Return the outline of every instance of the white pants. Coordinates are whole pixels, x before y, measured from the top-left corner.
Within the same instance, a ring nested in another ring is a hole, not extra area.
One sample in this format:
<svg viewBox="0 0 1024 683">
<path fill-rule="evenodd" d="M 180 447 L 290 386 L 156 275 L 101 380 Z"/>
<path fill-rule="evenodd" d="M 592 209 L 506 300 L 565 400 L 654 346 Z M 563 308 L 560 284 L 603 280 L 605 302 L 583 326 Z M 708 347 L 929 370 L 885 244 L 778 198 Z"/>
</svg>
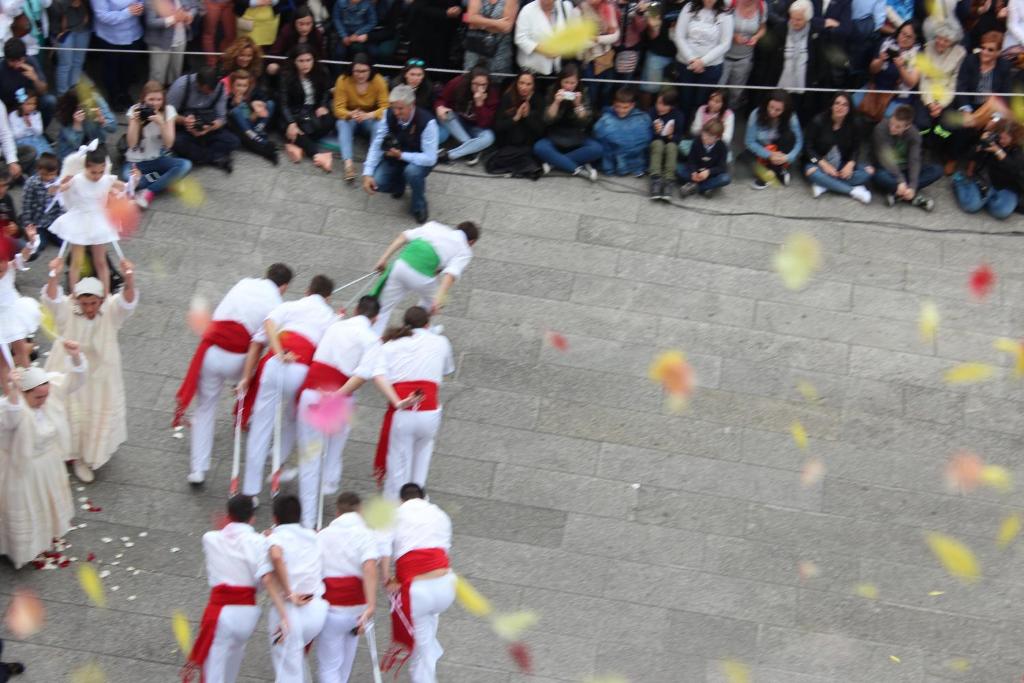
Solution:
<svg viewBox="0 0 1024 683">
<path fill-rule="evenodd" d="M 446 575 L 431 579 L 414 580 L 410 588 L 415 644 L 409 663 L 409 671 L 411 683 L 437 683 L 436 665 L 444 651 L 437 639 L 439 616 L 452 605 L 455 598 L 455 574 L 450 572 Z"/>
<path fill-rule="evenodd" d="M 288 457 L 295 443 L 296 412 L 295 397 L 308 372 L 308 366 L 298 362 L 284 363 L 272 356 L 265 365 L 253 408 L 246 448 L 246 461 L 242 493 L 251 496 L 258 495 L 262 488 L 266 459 L 270 450 L 278 404 L 282 401 L 281 458 L 283 463 Z"/>
<path fill-rule="evenodd" d="M 425 488 L 435 438 L 440 425 L 442 409 L 432 411 L 399 410 L 394 414 L 389 438 L 387 460 L 387 471 L 383 487 L 383 495 L 388 498 L 397 500 L 402 486 L 411 481 Z"/>
<path fill-rule="evenodd" d="M 383 333 L 387 327 L 390 315 L 395 306 L 410 292 L 418 293 L 420 297 L 418 305 L 429 309 L 437 286 L 437 278 L 424 275 L 418 272 L 402 260 L 396 260 L 379 297 L 380 305 L 380 311 L 373 327 L 374 332 L 379 335 Z"/>
<path fill-rule="evenodd" d="M 358 635 L 353 635 L 352 630 L 356 627 L 359 617 L 366 608 L 366 604 L 355 606 L 333 606 L 329 607 L 325 623 L 317 642 L 317 653 L 319 665 L 319 683 L 347 683 L 349 678 L 355 657 L 358 640 Z"/>
<path fill-rule="evenodd" d="M 256 605 L 227 605 L 221 608 L 214 638 L 208 656 L 203 665 L 203 675 L 205 683 L 233 683 L 237 679 L 247 643 L 255 628 L 260 617 L 261 609 Z"/>
<path fill-rule="evenodd" d="M 205 354 L 201 369 L 191 424 L 191 460 L 190 473 L 206 473 L 210 468 L 210 461 L 214 438 L 216 411 L 224 383 L 237 384 L 244 366 L 245 354 L 228 352 L 219 347 L 211 346 Z"/>
<path fill-rule="evenodd" d="M 276 608 L 270 611 L 268 622 L 269 638 L 271 645 L 271 656 L 275 673 L 275 683 L 304 683 L 305 646 L 316 638 L 323 628 L 329 604 L 321 598 L 315 598 L 308 603 L 300 606 L 288 603 L 286 607 L 290 630 L 288 637 L 278 644 L 274 645 L 274 635 L 280 623 Z"/>
<path fill-rule="evenodd" d="M 347 423 L 338 434 L 326 436 L 300 420 L 297 425 L 299 452 L 299 493 L 302 509 L 302 524 L 308 528 L 314 528 L 319 511 L 317 507 L 319 499 L 318 485 L 321 481 L 321 468 L 323 469 L 322 480 L 322 487 L 325 493 L 332 494 L 338 492 L 342 473 L 342 453 L 351 429 Z M 299 397 L 299 413 L 320 400 L 320 392 L 312 389 L 305 389 Z"/>
</svg>

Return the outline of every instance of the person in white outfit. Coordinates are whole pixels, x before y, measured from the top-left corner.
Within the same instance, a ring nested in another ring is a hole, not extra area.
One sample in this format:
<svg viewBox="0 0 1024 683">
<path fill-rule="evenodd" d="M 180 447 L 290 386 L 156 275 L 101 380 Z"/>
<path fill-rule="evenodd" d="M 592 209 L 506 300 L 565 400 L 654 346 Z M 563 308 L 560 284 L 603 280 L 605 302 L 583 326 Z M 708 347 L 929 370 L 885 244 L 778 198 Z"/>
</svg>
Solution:
<svg viewBox="0 0 1024 683">
<path fill-rule="evenodd" d="M 252 336 L 256 334 L 271 311 L 282 303 L 282 298 L 292 278 L 292 270 L 283 264 L 275 263 L 269 267 L 264 278 L 244 278 L 232 287 L 217 306 L 210 322 L 203 332 L 202 338 L 176 396 L 177 403 L 173 423 L 174 428 L 180 426 L 186 410 L 194 397 L 198 394 L 197 404 L 191 419 L 191 463 L 188 481 L 193 484 L 202 484 L 210 467 L 217 405 L 225 382 L 229 382 L 233 388 L 239 382 Z"/>
<path fill-rule="evenodd" d="M 37 302 L 29 297 L 21 297 L 15 286 L 15 279 L 17 270 L 27 270 L 26 261 L 38 247 L 40 242 L 35 230 L 27 228 L 26 232 L 30 242 L 19 252 L 15 242 L 6 235 L 0 236 L 0 356 L 0 384 L 4 384 L 7 372 L 15 367 L 28 367 L 30 363 L 30 344 L 24 340 L 34 334 L 41 320 L 41 312 Z"/>
<path fill-rule="evenodd" d="M 324 561 L 325 598 L 330 605 L 324 627 L 317 641 L 320 683 L 347 683 L 355 657 L 358 636 L 366 624 L 372 620 L 376 602 L 378 546 L 376 536 L 366 525 L 361 515 L 361 499 L 356 493 L 342 492 L 336 500 L 337 517 L 325 528 L 319 532 Z"/>
<path fill-rule="evenodd" d="M 252 527 L 254 509 L 251 498 L 238 494 L 228 500 L 227 507 L 228 524 L 221 529 L 206 532 L 202 539 L 208 582 L 211 588 L 210 598 L 203 614 L 198 635 L 182 673 L 185 681 L 193 679 L 196 672 L 201 672 L 202 683 L 233 683 L 237 679 L 247 643 L 256 627 L 261 611 L 256 599 L 257 587 L 262 583 L 270 596 L 277 614 L 279 638 L 289 631 L 284 597 L 274 580 L 273 568 L 269 556 L 269 541 Z"/>
<path fill-rule="evenodd" d="M 379 336 L 371 329 L 379 311 L 378 299 L 366 295 L 359 300 L 354 317 L 333 322 L 320 340 L 305 380 L 299 392 L 299 416 L 318 403 L 325 394 L 340 389 L 356 371 L 368 350 L 379 341 Z M 320 487 L 327 496 L 337 494 L 342 474 L 342 453 L 350 431 L 350 426 L 344 423 L 336 433 L 324 434 L 300 418 L 297 425 L 300 457 L 299 468 L 299 494 L 303 512 L 303 525 L 313 529 L 321 513 Z"/>
<path fill-rule="evenodd" d="M 284 639 L 275 645 L 275 637 L 271 635 L 271 656 L 275 672 L 275 683 L 304 683 L 304 650 L 320 633 L 327 617 L 328 603 L 324 600 L 323 559 L 320 541 L 316 532 L 300 525 L 301 504 L 295 495 L 280 495 L 274 499 L 273 508 L 274 527 L 269 537 L 270 547 L 269 555 L 273 564 L 277 580 L 290 597 L 286 610 L 290 629 Z M 271 612 L 268 624 L 272 635 L 278 624 L 278 616 Z"/>
<path fill-rule="evenodd" d="M 480 229 L 474 222 L 465 221 L 454 228 L 432 221 L 419 227 L 403 231 L 387 248 L 374 267 L 383 274 L 369 293 L 380 298 L 380 312 L 374 327 L 379 336 L 387 326 L 392 311 L 408 293 L 413 292 L 421 296 L 418 305 L 435 314 L 443 307 L 451 287 L 462 275 L 472 256 L 472 246 L 479 240 Z M 397 258 L 389 265 L 388 260 L 397 253 Z"/>
<path fill-rule="evenodd" d="M 328 302 L 334 286 L 333 281 L 324 275 L 313 276 L 305 296 L 301 299 L 280 304 L 269 313 L 262 327 L 253 337 L 237 389 L 238 395 L 243 396 L 243 426 L 250 425 L 246 446 L 246 460 L 242 492 L 251 496 L 258 495 L 262 487 L 265 463 L 271 444 L 278 405 L 282 409 L 280 452 L 282 461 L 287 458 L 295 442 L 296 395 L 305 378 L 317 345 L 327 328 L 337 317 Z M 267 343 L 271 350 L 257 363 L 257 359 Z"/>
<path fill-rule="evenodd" d="M 412 482 L 401 487 L 401 500 L 392 534 L 391 550 L 395 571 L 387 586 L 389 592 L 398 599 L 392 610 L 392 625 L 393 647 L 385 658 L 382 668 L 389 671 L 409 659 L 409 675 L 412 683 L 437 683 L 436 666 L 444 651 L 437 639 L 439 617 L 454 602 L 456 578 L 450 569 L 448 553 L 451 547 L 452 530 L 450 517 L 437 506 L 427 501 L 422 487 Z"/>
</svg>

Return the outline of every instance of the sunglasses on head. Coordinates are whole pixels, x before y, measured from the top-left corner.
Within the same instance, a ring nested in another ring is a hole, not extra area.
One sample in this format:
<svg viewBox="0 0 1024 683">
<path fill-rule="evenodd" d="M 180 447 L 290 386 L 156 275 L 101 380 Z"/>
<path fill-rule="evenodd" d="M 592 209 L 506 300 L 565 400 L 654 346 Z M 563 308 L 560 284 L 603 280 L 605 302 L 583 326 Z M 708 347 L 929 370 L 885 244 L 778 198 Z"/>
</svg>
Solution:
<svg viewBox="0 0 1024 683">
<path fill-rule="evenodd" d="M 425 65 L 424 60 L 418 59 L 409 59 L 406 64 L 407 67 L 424 67 Z"/>
</svg>

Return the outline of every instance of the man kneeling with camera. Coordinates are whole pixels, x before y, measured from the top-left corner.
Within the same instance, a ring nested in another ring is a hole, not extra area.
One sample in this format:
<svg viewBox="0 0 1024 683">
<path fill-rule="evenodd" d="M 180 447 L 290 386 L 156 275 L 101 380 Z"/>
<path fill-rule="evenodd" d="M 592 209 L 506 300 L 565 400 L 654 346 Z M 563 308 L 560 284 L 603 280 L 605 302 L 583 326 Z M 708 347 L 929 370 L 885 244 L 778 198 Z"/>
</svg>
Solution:
<svg viewBox="0 0 1024 683">
<path fill-rule="evenodd" d="M 197 73 L 182 76 L 173 83 L 168 91 L 167 102 L 178 111 L 177 122 L 178 129 L 173 148 L 175 153 L 197 164 L 209 164 L 230 173 L 233 169 L 231 152 L 240 145 L 237 137 L 225 129 L 228 97 L 217 77 L 215 69 L 204 65 Z"/>
<path fill-rule="evenodd" d="M 407 184 L 411 191 L 411 213 L 420 224 L 428 221 L 428 209 L 425 193 L 425 179 L 437 162 L 438 140 L 437 123 L 429 112 L 415 106 L 415 91 L 407 85 L 397 85 L 389 94 L 389 108 L 382 122 L 377 127 L 363 167 L 363 189 L 371 195 L 378 191 L 387 192 L 396 198 L 401 198 Z"/>
</svg>

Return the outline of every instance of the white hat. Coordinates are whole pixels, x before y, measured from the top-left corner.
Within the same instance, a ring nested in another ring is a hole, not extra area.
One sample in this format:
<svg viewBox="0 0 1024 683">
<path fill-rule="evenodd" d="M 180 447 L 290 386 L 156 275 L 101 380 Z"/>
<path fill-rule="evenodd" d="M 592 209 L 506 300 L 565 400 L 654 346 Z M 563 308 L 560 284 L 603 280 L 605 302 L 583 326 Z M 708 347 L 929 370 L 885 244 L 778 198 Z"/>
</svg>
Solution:
<svg viewBox="0 0 1024 683">
<path fill-rule="evenodd" d="M 35 366 L 25 369 L 22 373 L 20 383 L 20 387 L 22 391 L 26 392 L 49 382 L 48 374 L 42 367 Z"/>
<path fill-rule="evenodd" d="M 104 288 L 100 280 L 94 277 L 87 277 L 80 280 L 74 287 L 74 296 L 91 295 L 104 298 Z"/>
</svg>

